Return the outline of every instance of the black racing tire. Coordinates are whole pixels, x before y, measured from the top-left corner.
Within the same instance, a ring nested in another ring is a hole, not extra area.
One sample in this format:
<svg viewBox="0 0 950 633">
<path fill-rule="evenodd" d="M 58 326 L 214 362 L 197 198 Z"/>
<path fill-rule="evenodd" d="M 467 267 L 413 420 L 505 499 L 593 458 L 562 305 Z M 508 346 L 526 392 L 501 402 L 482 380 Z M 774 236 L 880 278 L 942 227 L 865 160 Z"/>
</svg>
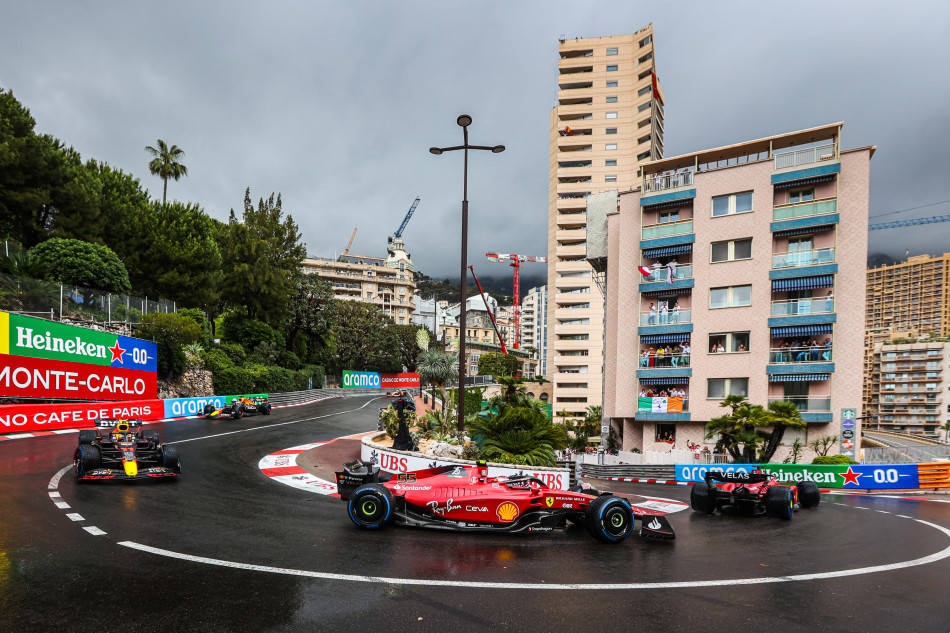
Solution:
<svg viewBox="0 0 950 633">
<path fill-rule="evenodd" d="M 96 430 L 79 430 L 78 445 L 88 445 L 97 440 L 98 438 L 98 434 Z"/>
<path fill-rule="evenodd" d="M 147 431 L 142 431 L 141 436 L 143 440 L 147 441 L 152 440 L 156 445 L 160 443 L 160 436 L 158 431 L 152 430 L 145 430 Z"/>
<path fill-rule="evenodd" d="M 363 529 L 381 529 L 391 524 L 394 518 L 394 498 L 392 492 L 382 484 L 373 483 L 360 486 L 350 497 L 347 503 L 348 514 L 354 524 Z"/>
<path fill-rule="evenodd" d="M 177 447 L 167 445 L 162 447 L 162 463 L 164 467 L 169 468 L 178 473 L 180 473 L 181 469 L 180 459 Z"/>
<path fill-rule="evenodd" d="M 203 415 L 208 415 L 214 412 L 215 408 L 214 404 L 210 403 L 209 403 L 204 406 L 203 411 Z"/>
<path fill-rule="evenodd" d="M 98 468 L 102 462 L 102 456 L 99 447 L 87 444 L 80 444 L 77 448 L 74 454 L 74 458 L 73 467 L 77 477 L 81 477 L 91 470 Z"/>
<path fill-rule="evenodd" d="M 272 406 L 270 403 L 262 403 L 257 406 L 258 412 L 264 415 L 270 415 Z"/>
<path fill-rule="evenodd" d="M 790 487 L 777 485 L 769 488 L 765 498 L 766 513 L 770 516 L 787 520 L 792 518 L 794 507 L 794 496 Z"/>
<path fill-rule="evenodd" d="M 605 495 L 599 497 L 592 502 L 586 514 L 586 526 L 591 535 L 600 542 L 611 544 L 623 542 L 633 533 L 634 525 L 634 515 L 629 502 L 622 498 L 611 495 Z"/>
<path fill-rule="evenodd" d="M 821 497 L 820 491 L 816 483 L 811 481 L 804 481 L 798 484 L 798 498 L 800 507 L 806 509 L 817 507 L 820 503 Z"/>
<path fill-rule="evenodd" d="M 230 415 L 232 419 L 239 419 L 243 417 L 244 413 L 243 406 L 236 405 L 232 406 L 232 410 Z"/>
<path fill-rule="evenodd" d="M 716 487 L 711 487 L 705 482 L 698 482 L 691 487 L 690 498 L 690 506 L 694 511 L 706 514 L 712 514 L 716 511 L 717 491 Z"/>
</svg>

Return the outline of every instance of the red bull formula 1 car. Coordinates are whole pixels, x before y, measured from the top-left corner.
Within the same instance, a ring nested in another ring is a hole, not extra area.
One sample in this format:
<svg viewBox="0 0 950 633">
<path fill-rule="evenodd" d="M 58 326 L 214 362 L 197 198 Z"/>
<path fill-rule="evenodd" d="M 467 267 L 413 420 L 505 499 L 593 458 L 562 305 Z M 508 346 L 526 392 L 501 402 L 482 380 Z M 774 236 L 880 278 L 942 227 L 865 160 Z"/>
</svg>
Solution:
<svg viewBox="0 0 950 633">
<path fill-rule="evenodd" d="M 226 417 L 238 419 L 248 415 L 260 414 L 268 416 L 271 412 L 272 406 L 267 396 L 250 398 L 246 397 L 233 398 L 231 403 L 217 409 L 212 403 L 205 405 L 204 414 L 205 418 Z"/>
<path fill-rule="evenodd" d="M 696 483 L 691 489 L 690 502 L 693 511 L 711 514 L 718 510 L 724 513 L 739 513 L 756 516 L 767 515 L 784 519 L 791 519 L 793 512 L 800 508 L 813 508 L 819 505 L 821 496 L 817 484 L 811 481 L 802 481 L 796 485 L 778 484 L 776 476 L 757 470 L 751 472 L 718 472 L 710 471 L 704 476 L 705 481 Z"/>
<path fill-rule="evenodd" d="M 344 464 L 343 471 L 336 473 L 338 492 L 347 505 L 348 515 L 355 525 L 364 529 L 378 529 L 394 524 L 445 530 L 517 533 L 543 532 L 565 528 L 568 521 L 585 525 L 592 536 L 603 543 L 620 543 L 633 534 L 635 519 L 641 520 L 640 536 L 660 540 L 675 539 L 674 530 L 663 516 L 645 514 L 641 509 L 634 509 L 626 499 L 607 493 L 599 493 L 588 485 L 572 487 L 569 491 L 551 488 L 538 478 L 529 475 L 490 477 L 484 461 L 475 466 L 450 465 L 396 475 L 385 482 L 381 480 L 378 466 L 358 460 Z"/>
<path fill-rule="evenodd" d="M 143 424 L 141 419 L 97 419 L 95 430 L 80 430 L 78 440 L 79 444 L 74 454 L 73 468 L 79 480 L 129 480 L 174 478 L 180 475 L 181 469 L 177 448 L 162 444 L 157 431 L 149 430 L 135 430 Z"/>
</svg>

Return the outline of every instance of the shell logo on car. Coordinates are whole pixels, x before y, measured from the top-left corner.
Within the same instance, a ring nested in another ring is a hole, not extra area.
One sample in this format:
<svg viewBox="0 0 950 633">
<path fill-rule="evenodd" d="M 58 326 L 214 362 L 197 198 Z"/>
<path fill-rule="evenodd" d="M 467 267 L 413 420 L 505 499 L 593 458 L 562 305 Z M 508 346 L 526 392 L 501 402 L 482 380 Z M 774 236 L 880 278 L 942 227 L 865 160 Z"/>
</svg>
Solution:
<svg viewBox="0 0 950 633">
<path fill-rule="evenodd" d="M 498 516 L 502 521 L 509 522 L 514 520 L 518 516 L 519 512 L 517 505 L 511 502 L 506 502 L 500 505 L 499 505 L 496 511 Z"/>
</svg>

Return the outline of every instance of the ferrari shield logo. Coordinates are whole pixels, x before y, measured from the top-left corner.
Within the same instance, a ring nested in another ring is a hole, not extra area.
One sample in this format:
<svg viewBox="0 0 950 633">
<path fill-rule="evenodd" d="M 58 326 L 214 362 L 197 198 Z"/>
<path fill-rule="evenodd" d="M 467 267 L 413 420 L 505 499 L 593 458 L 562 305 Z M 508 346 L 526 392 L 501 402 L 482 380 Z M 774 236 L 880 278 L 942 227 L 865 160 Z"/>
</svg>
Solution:
<svg viewBox="0 0 950 633">
<path fill-rule="evenodd" d="M 554 503 L 554 498 L 552 497 L 548 497 L 545 499 L 545 503 L 548 508 L 552 507 Z"/>
</svg>

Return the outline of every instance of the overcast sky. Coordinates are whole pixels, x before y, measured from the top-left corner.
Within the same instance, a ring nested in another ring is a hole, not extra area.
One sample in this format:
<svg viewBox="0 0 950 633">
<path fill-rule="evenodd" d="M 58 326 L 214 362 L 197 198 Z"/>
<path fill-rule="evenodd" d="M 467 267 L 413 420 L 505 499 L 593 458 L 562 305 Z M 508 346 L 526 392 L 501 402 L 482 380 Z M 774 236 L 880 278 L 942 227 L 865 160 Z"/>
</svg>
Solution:
<svg viewBox="0 0 950 633">
<path fill-rule="evenodd" d="M 154 197 L 161 198 L 161 181 L 148 173 L 146 147 L 160 138 L 183 149 L 189 177 L 169 184 L 169 198 L 198 203 L 212 216 L 224 220 L 232 207 L 239 212 L 247 186 L 254 200 L 276 191 L 300 226 L 309 254 L 331 257 L 344 249 L 355 225 L 359 228 L 351 253 L 380 256 L 416 196 L 422 199 L 403 236 L 418 270 L 437 278 L 458 276 L 462 154 L 432 155 L 429 146 L 462 144 L 457 115 L 471 114 L 470 143 L 507 146 L 504 154 L 472 153 L 469 168 L 470 230 L 469 259 L 481 276 L 506 271 L 482 257 L 486 251 L 547 255 L 548 117 L 556 97 L 557 39 L 630 33 L 654 23 L 657 69 L 666 97 L 666 155 L 670 156 L 844 120 L 843 147 L 878 146 L 872 165 L 870 216 L 950 200 L 950 2 L 638 2 L 478 1 L 326 2 L 318 1 L 140 2 L 0 0 L 0 83 L 32 111 L 39 132 L 50 133 L 80 152 L 138 176 Z M 950 251 L 950 223 L 871 232 L 870 252 L 915 253 Z M 949 201 L 877 221 L 950 214 Z"/>
</svg>

